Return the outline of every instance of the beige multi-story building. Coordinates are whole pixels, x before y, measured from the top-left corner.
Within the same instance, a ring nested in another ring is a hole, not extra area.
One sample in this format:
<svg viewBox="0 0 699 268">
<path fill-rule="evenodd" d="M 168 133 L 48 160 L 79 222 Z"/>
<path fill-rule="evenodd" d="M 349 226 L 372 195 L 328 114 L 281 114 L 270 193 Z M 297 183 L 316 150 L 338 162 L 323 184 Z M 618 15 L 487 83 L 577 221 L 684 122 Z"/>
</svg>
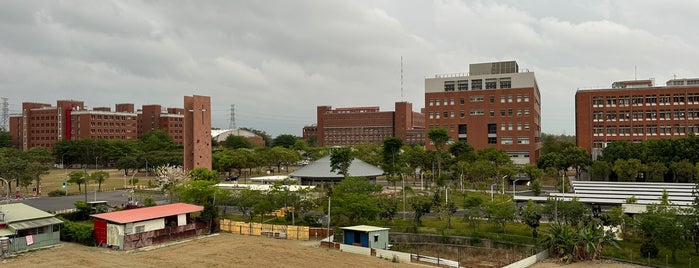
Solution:
<svg viewBox="0 0 699 268">
<path fill-rule="evenodd" d="M 540 154 L 541 116 L 541 101 L 539 89 L 534 73 L 527 71 L 520 72 L 517 61 L 500 62 L 469 64 L 469 74 L 445 74 L 425 79 L 425 119 L 427 128 L 445 128 L 454 141 L 466 141 L 476 150 L 492 147 L 506 151 L 515 164 L 521 165 L 536 162 Z M 427 148 L 435 148 L 430 143 L 426 137 Z"/>
</svg>

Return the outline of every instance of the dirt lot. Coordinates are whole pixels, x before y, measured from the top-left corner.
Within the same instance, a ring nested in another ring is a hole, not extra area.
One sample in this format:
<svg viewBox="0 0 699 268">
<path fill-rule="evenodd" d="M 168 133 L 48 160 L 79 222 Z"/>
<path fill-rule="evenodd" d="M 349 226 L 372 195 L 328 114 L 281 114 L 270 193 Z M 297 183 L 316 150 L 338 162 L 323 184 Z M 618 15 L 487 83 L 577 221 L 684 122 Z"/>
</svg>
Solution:
<svg viewBox="0 0 699 268">
<path fill-rule="evenodd" d="M 423 265 L 396 263 L 374 257 L 342 252 L 318 247 L 319 242 L 283 240 L 221 233 L 217 235 L 146 251 L 121 252 L 102 248 L 87 247 L 75 244 L 65 243 L 57 247 L 25 253 L 17 257 L 2 261 L 1 267 L 170 267 L 320 267 L 427 267 Z"/>
</svg>

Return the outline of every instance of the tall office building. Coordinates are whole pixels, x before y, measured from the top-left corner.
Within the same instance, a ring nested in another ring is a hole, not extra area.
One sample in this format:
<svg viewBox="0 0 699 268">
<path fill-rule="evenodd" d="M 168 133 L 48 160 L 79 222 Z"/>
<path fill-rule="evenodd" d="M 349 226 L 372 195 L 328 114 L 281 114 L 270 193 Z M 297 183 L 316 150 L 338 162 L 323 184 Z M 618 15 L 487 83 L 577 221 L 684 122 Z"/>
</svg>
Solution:
<svg viewBox="0 0 699 268">
<path fill-rule="evenodd" d="M 202 96 L 194 95 L 194 96 L 184 96 L 184 109 L 185 113 L 184 118 L 184 167 L 185 171 L 200 167 L 206 168 L 212 170 L 212 153 L 211 116 L 211 102 L 209 96 Z"/>
<path fill-rule="evenodd" d="M 393 136 L 399 137 L 407 144 L 423 144 L 425 132 L 424 123 L 424 114 L 412 111 L 412 104 L 407 102 L 396 102 L 394 111 L 380 111 L 378 106 L 364 107 L 333 108 L 329 106 L 317 106 L 317 124 L 303 127 L 303 138 L 307 140 L 314 135 L 319 146 L 349 146 L 369 143 L 374 144 L 381 144 L 384 139 Z"/>
<path fill-rule="evenodd" d="M 477 150 L 493 147 L 506 151 L 515 164 L 520 165 L 536 162 L 540 154 L 541 116 L 540 92 L 533 72 L 526 71 L 520 72 L 516 61 L 469 64 L 469 74 L 445 74 L 425 79 L 425 120 L 428 128 L 445 128 L 454 141 L 466 141 Z M 427 148 L 434 148 L 429 142 L 425 137 Z"/>
<path fill-rule="evenodd" d="M 576 92 L 575 100 L 576 120 L 576 139 L 577 145 L 589 151 L 595 160 L 600 154 L 603 148 L 613 141 L 622 140 L 633 142 L 639 142 L 649 139 L 680 138 L 699 133 L 699 78 L 693 79 L 674 79 L 667 81 L 666 86 L 655 86 L 652 80 L 639 80 L 614 82 L 610 88 L 602 89 L 580 90 Z"/>
<path fill-rule="evenodd" d="M 174 142 L 181 145 L 184 140 L 184 109 L 180 108 L 165 108 L 160 105 L 143 105 L 141 110 L 138 111 L 138 134 L 139 136 L 148 132 L 157 130 L 161 130 L 165 131 L 173 138 Z"/>
</svg>

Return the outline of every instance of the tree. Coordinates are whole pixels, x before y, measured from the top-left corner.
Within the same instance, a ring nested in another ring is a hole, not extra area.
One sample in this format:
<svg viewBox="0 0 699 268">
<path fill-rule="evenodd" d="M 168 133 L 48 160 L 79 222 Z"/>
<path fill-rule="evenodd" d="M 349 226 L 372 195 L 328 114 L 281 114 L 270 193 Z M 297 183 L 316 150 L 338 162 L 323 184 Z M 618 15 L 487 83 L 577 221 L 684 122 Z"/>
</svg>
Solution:
<svg viewBox="0 0 699 268">
<path fill-rule="evenodd" d="M 144 152 L 161 151 L 168 151 L 175 150 L 179 147 L 174 141 L 172 137 L 164 130 L 154 130 L 156 131 L 151 131 L 144 134 L 139 137 L 139 149 Z"/>
<path fill-rule="evenodd" d="M 379 212 L 378 204 L 373 196 L 381 191 L 382 186 L 377 184 L 372 183 L 366 179 L 361 177 L 349 177 L 344 179 L 335 185 L 332 192 L 333 213 L 345 216 L 348 220 L 350 224 L 356 224 L 365 221 L 370 221 L 375 219 Z"/>
<path fill-rule="evenodd" d="M 486 203 L 485 208 L 485 213 L 487 218 L 496 225 L 501 227 L 502 232 L 505 232 L 507 222 L 511 222 L 514 221 L 516 209 L 515 208 L 514 203 L 509 200 L 499 198 L 499 199 L 494 200 Z"/>
<path fill-rule="evenodd" d="M 219 182 L 219 178 L 217 172 L 202 167 L 198 167 L 189 171 L 187 175 L 193 180 L 203 180 Z"/>
<path fill-rule="evenodd" d="M 12 147 L 12 138 L 9 132 L 2 129 L 0 129 L 0 148 L 7 148 Z"/>
<path fill-rule="evenodd" d="M 581 171 L 587 167 L 591 164 L 591 156 L 584 148 L 576 146 L 570 146 L 564 149 L 562 154 L 564 155 L 565 161 L 568 166 L 575 168 L 576 172 L 576 177 L 579 181 L 580 177 Z"/>
<path fill-rule="evenodd" d="M 532 236 L 535 240 L 538 237 L 537 230 L 540 224 L 540 219 L 542 218 L 541 211 L 540 207 L 534 201 L 530 199 L 527 203 L 522 212 L 521 221 L 532 229 Z"/>
<path fill-rule="evenodd" d="M 609 163 L 605 161 L 598 160 L 593 162 L 590 168 L 591 179 L 593 180 L 600 181 L 604 181 L 608 180 L 608 178 L 612 171 L 612 167 Z"/>
<path fill-rule="evenodd" d="M 541 189 L 540 178 L 543 177 L 544 172 L 535 165 L 531 164 L 527 164 L 520 169 L 520 172 L 525 173 L 530 180 L 530 187 L 532 190 L 534 195 L 538 197 L 541 192 Z"/>
<path fill-rule="evenodd" d="M 683 161 L 673 162 L 670 163 L 670 169 L 673 175 L 673 182 L 693 182 L 695 168 L 693 164 L 686 160 L 681 160 Z"/>
<path fill-rule="evenodd" d="M 249 131 L 259 136 L 264 140 L 265 144 L 265 146 L 269 146 L 273 143 L 272 142 L 271 136 L 264 131 L 250 128 L 246 128 L 244 127 L 239 129 Z"/>
<path fill-rule="evenodd" d="M 392 221 L 398 209 L 396 203 L 387 198 L 379 198 L 377 203 L 378 205 L 379 210 L 379 214 L 378 215 L 381 220 L 384 220 L 384 224 L 387 225 L 389 221 Z"/>
<path fill-rule="evenodd" d="M 395 174 L 401 172 L 401 162 L 400 151 L 403 145 L 403 141 L 398 137 L 393 136 L 386 138 L 383 142 L 382 167 L 384 171 L 388 174 L 387 180 L 392 183 L 395 189 L 397 181 L 399 181 L 395 179 Z M 395 201 L 395 193 L 394 195 L 394 203 Z"/>
<path fill-rule="evenodd" d="M 255 215 L 253 212 L 253 209 L 260 199 L 263 199 L 264 197 L 260 191 L 248 189 L 246 188 L 235 192 L 232 198 L 232 203 L 243 215 L 245 217 L 251 222 Z"/>
<path fill-rule="evenodd" d="M 663 182 L 664 180 L 664 175 L 668 172 L 668 168 L 663 163 L 657 162 L 651 162 L 646 165 L 646 169 L 644 171 L 645 176 L 645 180 L 648 182 Z"/>
<path fill-rule="evenodd" d="M 79 188 L 79 192 L 82 192 L 81 187 L 81 185 L 86 183 L 87 179 L 86 177 L 86 173 L 82 171 L 72 171 L 69 175 L 68 183 L 72 183 L 77 184 Z"/>
<path fill-rule="evenodd" d="M 473 231 L 477 231 L 478 226 L 484 214 L 482 206 L 484 202 L 480 196 L 476 195 L 467 196 L 464 200 L 464 206 L 465 210 L 464 215 L 466 221 L 474 228 Z"/>
<path fill-rule="evenodd" d="M 166 165 L 164 166 L 160 166 L 155 169 L 155 172 L 157 177 L 157 181 L 161 189 L 162 190 L 167 192 L 170 197 L 170 201 L 173 202 L 177 193 L 178 187 L 180 187 L 182 183 L 189 181 L 190 179 L 187 175 L 184 170 L 181 166 L 174 166 Z"/>
<path fill-rule="evenodd" d="M 638 176 L 639 173 L 645 169 L 644 165 L 637 159 L 632 158 L 627 160 L 621 159 L 616 160 L 613 165 L 612 169 L 618 177 L 620 181 L 627 182 L 634 182 Z"/>
<path fill-rule="evenodd" d="M 97 183 L 98 183 L 98 191 L 102 192 L 101 191 L 101 184 L 105 182 L 108 177 L 109 179 L 109 173 L 105 171 L 99 170 L 101 171 L 96 171 L 91 174 L 90 174 L 89 178 L 93 181 Z"/>
<path fill-rule="evenodd" d="M 442 160 L 441 153 L 442 151 L 451 138 L 450 137 L 447 130 L 443 128 L 432 128 L 428 130 L 428 137 L 432 145 L 434 145 L 438 153 L 437 156 L 437 175 L 439 176 L 441 173 L 441 167 L 443 159 Z"/>
<path fill-rule="evenodd" d="M 295 136 L 288 134 L 281 134 L 283 135 L 279 135 L 273 139 L 271 143 L 271 147 L 276 147 L 278 146 L 286 148 L 292 148 L 299 139 Z"/>
<path fill-rule="evenodd" d="M 469 162 L 474 161 L 476 157 L 474 148 L 465 141 L 456 141 L 456 142 L 452 144 L 449 148 L 449 152 L 455 157 L 456 161 L 465 161 Z"/>
<path fill-rule="evenodd" d="M 451 219 L 456 212 L 457 212 L 457 208 L 454 202 L 450 201 L 445 203 L 441 206 L 440 211 L 443 216 L 447 218 L 447 224 L 446 228 L 449 229 L 451 228 Z"/>
<path fill-rule="evenodd" d="M 430 212 L 433 205 L 432 199 L 428 196 L 419 195 L 421 196 L 415 196 L 411 198 L 410 202 L 411 206 L 414 211 L 414 219 L 417 226 L 421 226 L 422 224 L 421 220 L 424 215 Z"/>
<path fill-rule="evenodd" d="M 219 202 L 226 198 L 221 198 L 230 192 L 221 190 L 220 188 L 216 186 L 217 181 L 207 180 L 191 180 L 183 183 L 182 187 L 178 188 L 178 193 L 180 201 L 197 205 L 203 206 L 205 210 L 201 213 L 200 218 L 207 221 L 212 221 L 218 217 L 218 210 L 215 204 L 218 196 Z"/>
<path fill-rule="evenodd" d="M 232 135 L 230 135 L 224 140 L 223 145 L 225 148 L 234 149 L 238 149 L 242 148 L 249 149 L 253 148 L 253 144 L 246 138 L 242 136 Z"/>
<path fill-rule="evenodd" d="M 676 251 L 685 247 L 686 241 L 684 240 L 685 230 L 692 227 L 681 225 L 683 222 L 680 217 L 680 211 L 669 202 L 668 194 L 665 190 L 660 199 L 660 203 L 656 204 L 648 204 L 646 212 L 639 215 L 638 225 L 645 237 L 647 243 L 651 245 L 656 242 L 667 249 L 671 250 L 672 254 L 672 261 L 676 262 Z"/>
<path fill-rule="evenodd" d="M 346 179 L 349 175 L 349 169 L 352 161 L 354 157 L 353 156 L 352 149 L 347 147 L 342 148 L 334 149 L 331 154 L 330 161 L 331 171 L 343 175 Z"/>
</svg>

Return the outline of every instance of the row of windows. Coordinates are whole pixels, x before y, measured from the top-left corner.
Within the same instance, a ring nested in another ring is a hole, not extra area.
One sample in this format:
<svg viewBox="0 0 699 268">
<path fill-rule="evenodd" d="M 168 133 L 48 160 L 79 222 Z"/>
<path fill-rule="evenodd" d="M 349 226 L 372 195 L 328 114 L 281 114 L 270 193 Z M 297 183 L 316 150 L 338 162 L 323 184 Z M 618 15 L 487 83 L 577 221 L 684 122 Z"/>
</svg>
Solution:
<svg viewBox="0 0 699 268">
<path fill-rule="evenodd" d="M 38 120 L 46 121 L 50 120 L 52 121 L 56 121 L 57 119 L 57 117 L 55 116 L 32 116 L 28 118 L 31 120 L 35 120 L 40 121 Z"/>
<path fill-rule="evenodd" d="M 500 98 L 500 103 L 513 103 L 515 99 L 517 103 L 526 102 L 530 102 L 529 95 L 514 95 L 516 96 L 510 95 L 501 95 Z M 440 99 L 438 98 L 434 99 L 430 98 L 428 101 L 428 106 L 439 106 L 443 104 L 444 106 L 451 105 L 455 105 L 455 98 L 446 98 Z M 469 102 L 481 102 L 485 101 L 485 96 L 469 96 Z M 495 95 L 490 95 L 488 100 L 490 104 L 495 103 Z M 464 105 L 467 100 L 463 97 L 459 98 L 459 105 Z"/>
<path fill-rule="evenodd" d="M 618 136 L 657 135 L 670 135 L 675 134 L 680 135 L 684 135 L 688 133 L 699 133 L 699 125 L 697 124 L 684 125 L 678 124 L 673 125 L 656 125 L 634 126 L 624 125 L 626 126 L 593 126 L 593 136 L 613 136 L 620 135 Z"/>
<path fill-rule="evenodd" d="M 526 131 L 530 130 L 530 123 L 500 123 L 500 131 Z M 467 128 L 467 124 L 451 125 L 441 125 L 438 124 L 434 125 L 429 125 L 429 128 L 438 128 L 443 127 L 447 129 L 451 132 L 458 130 L 458 134 L 468 134 Z M 497 134 L 497 124 L 488 124 L 488 134 Z"/>
<path fill-rule="evenodd" d="M 130 133 L 134 132 L 132 130 L 120 129 L 90 129 L 90 133 L 94 134 L 97 133 Z"/>
<path fill-rule="evenodd" d="M 50 129 L 46 130 L 31 130 L 30 134 L 56 134 L 58 131 L 55 129 Z"/>
<path fill-rule="evenodd" d="M 135 126 L 134 124 L 123 122 L 101 122 L 97 121 L 99 122 L 92 121 L 91 123 L 90 121 L 90 125 L 94 127 L 95 126 L 120 126 L 124 127 L 129 126 Z"/>
<path fill-rule="evenodd" d="M 699 93 L 691 93 L 687 94 L 683 93 L 678 93 L 674 94 L 661 94 L 657 95 L 655 94 L 624 96 L 593 96 L 593 106 L 606 106 L 610 107 L 623 106 L 641 106 L 645 104 L 647 106 L 658 105 L 681 104 L 688 103 L 699 104 Z"/>
<path fill-rule="evenodd" d="M 91 135 L 90 138 L 101 139 L 117 139 L 126 140 L 135 139 L 135 137 L 129 136 L 122 136 L 104 135 Z"/>
<path fill-rule="evenodd" d="M 57 124 L 54 122 L 48 123 L 41 122 L 43 123 L 33 123 L 29 125 L 32 127 L 55 127 Z"/>
<path fill-rule="evenodd" d="M 133 118 L 132 116 L 114 115 L 103 115 L 99 114 L 95 115 L 96 114 L 91 114 L 90 117 L 92 119 L 98 119 L 121 120 L 132 120 Z"/>
<path fill-rule="evenodd" d="M 511 78 L 509 77 L 498 78 L 489 78 L 485 79 L 485 84 L 483 79 L 478 79 L 468 80 L 448 81 L 444 81 L 444 91 L 450 92 L 451 91 L 455 91 L 457 88 L 459 91 L 474 90 L 479 90 L 483 89 L 484 84 L 486 89 L 495 89 L 499 88 L 503 89 L 512 88 Z"/>
<path fill-rule="evenodd" d="M 634 111 L 593 111 L 593 121 L 611 121 L 640 120 L 653 120 L 688 119 L 699 119 L 699 109 L 677 110 L 666 110 L 656 110 Z"/>
<path fill-rule="evenodd" d="M 428 112 L 428 118 L 430 119 L 451 118 L 455 118 L 455 111 L 444 111 L 442 112 Z M 513 117 L 515 110 L 511 108 L 507 109 L 500 109 L 500 117 Z M 530 116 L 530 109 L 517 109 L 516 112 L 516 116 L 519 117 L 523 116 L 528 117 Z M 473 116 L 477 115 L 485 115 L 485 111 L 482 109 L 471 109 L 468 114 Z M 459 118 L 465 118 L 466 114 L 466 111 L 462 110 L 459 113 Z M 490 118 L 495 116 L 495 110 L 490 108 L 489 113 Z"/>
</svg>

